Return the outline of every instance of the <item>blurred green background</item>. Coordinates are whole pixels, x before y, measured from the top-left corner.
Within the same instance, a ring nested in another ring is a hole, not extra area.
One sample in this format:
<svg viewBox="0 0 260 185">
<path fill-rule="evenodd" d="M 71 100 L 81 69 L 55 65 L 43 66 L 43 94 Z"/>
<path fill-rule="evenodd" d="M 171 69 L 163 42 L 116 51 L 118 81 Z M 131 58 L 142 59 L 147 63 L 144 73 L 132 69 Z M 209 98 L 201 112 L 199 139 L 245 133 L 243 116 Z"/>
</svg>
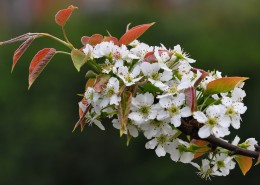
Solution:
<svg viewBox="0 0 260 185">
<path fill-rule="evenodd" d="M 0 185 L 10 184 L 15 185 L 60 185 L 89 184 L 93 185 L 102 184 L 114 185 L 121 184 L 127 185 L 134 184 L 191 184 L 195 185 L 233 183 L 238 185 L 246 184 L 255 184 L 259 179 L 259 167 L 254 168 L 244 177 L 238 167 L 227 177 L 216 177 L 210 182 L 202 180 L 195 174 L 195 169 L 191 166 L 172 162 L 169 157 L 158 158 L 153 151 L 144 149 L 145 141 L 144 137 L 139 137 L 131 142 L 130 146 L 125 146 L 126 138 L 119 138 L 119 132 L 113 128 L 109 119 L 104 124 L 108 131 L 102 132 L 96 127 L 87 127 L 84 132 L 71 132 L 74 125 L 78 118 L 78 102 L 80 98 L 75 94 L 83 92 L 85 83 L 84 78 L 84 71 L 77 73 L 69 57 L 60 55 L 55 57 L 36 81 L 29 92 L 27 88 L 28 67 L 32 57 L 37 51 L 45 47 L 54 47 L 60 50 L 67 49 L 60 45 L 48 39 L 37 39 L 20 60 L 12 76 L 10 72 L 12 63 L 12 56 L 19 44 L 8 45 L 0 47 L 0 174 Z M 239 131 L 235 130 L 229 139 L 233 139 L 237 133 L 243 140 L 249 137 L 254 137 L 260 142 L 259 132 L 260 128 L 259 117 L 260 91 L 259 81 L 260 67 L 260 1 L 254 0 L 143 0 L 63 0 L 0 0 L 0 41 L 5 40 L 27 32 L 48 32 L 57 36 L 62 37 L 61 29 L 54 23 L 54 16 L 57 11 L 71 4 L 80 8 L 75 12 L 66 27 L 70 39 L 77 47 L 81 47 L 80 36 L 96 33 L 106 34 L 107 29 L 112 35 L 120 37 L 124 32 L 126 25 L 130 22 L 134 25 L 152 22 L 157 22 L 141 39 L 151 45 L 157 45 L 161 43 L 170 48 L 179 43 L 197 62 L 195 66 L 199 68 L 222 71 L 224 75 L 250 77 L 245 86 L 247 94 L 245 102 L 248 107 L 248 111 L 243 117 L 242 127 Z"/>
</svg>

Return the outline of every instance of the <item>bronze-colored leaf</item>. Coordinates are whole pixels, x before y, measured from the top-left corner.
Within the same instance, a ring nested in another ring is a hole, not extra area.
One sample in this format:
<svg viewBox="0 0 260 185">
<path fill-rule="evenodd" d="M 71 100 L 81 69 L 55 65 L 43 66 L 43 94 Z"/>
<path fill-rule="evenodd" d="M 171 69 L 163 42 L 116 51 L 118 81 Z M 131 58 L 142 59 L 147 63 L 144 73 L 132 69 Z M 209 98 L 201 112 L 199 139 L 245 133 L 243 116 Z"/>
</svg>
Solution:
<svg viewBox="0 0 260 185">
<path fill-rule="evenodd" d="M 64 26 L 70 17 L 72 13 L 77 7 L 75 7 L 72 5 L 71 4 L 68 8 L 60 10 L 55 16 L 55 20 L 58 25 L 60 26 Z"/>
<path fill-rule="evenodd" d="M 250 78 L 244 77 L 224 77 L 212 81 L 208 83 L 205 92 L 207 94 L 213 94 L 224 93 L 233 90 L 236 86 L 237 84 L 246 80 Z"/>
<path fill-rule="evenodd" d="M 131 43 L 133 41 L 138 38 L 153 25 L 155 24 L 153 23 L 149 23 L 151 24 L 145 24 L 137 26 L 134 27 L 129 30 L 121 37 L 119 41 L 120 45 L 127 45 Z"/>
<path fill-rule="evenodd" d="M 35 80 L 40 74 L 46 66 L 50 61 L 55 54 L 56 53 L 56 49 L 52 48 L 45 48 L 41 50 L 34 56 L 34 57 L 31 62 L 29 69 L 29 89 Z"/>
<path fill-rule="evenodd" d="M 13 57 L 12 72 L 16 64 L 20 58 L 28 48 L 34 40 L 36 38 L 34 37 L 30 37 L 24 42 L 23 42 L 15 52 Z"/>
</svg>

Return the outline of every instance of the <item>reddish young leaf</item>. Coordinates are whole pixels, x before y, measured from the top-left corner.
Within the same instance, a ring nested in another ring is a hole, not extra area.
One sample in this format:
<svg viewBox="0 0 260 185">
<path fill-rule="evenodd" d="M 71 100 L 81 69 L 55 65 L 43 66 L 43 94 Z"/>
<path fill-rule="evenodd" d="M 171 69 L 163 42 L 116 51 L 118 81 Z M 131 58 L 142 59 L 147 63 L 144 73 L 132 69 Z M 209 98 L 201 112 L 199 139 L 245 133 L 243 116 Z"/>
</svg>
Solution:
<svg viewBox="0 0 260 185">
<path fill-rule="evenodd" d="M 196 82 L 194 83 L 194 86 L 196 88 L 206 76 L 208 76 L 208 73 L 202 70 L 202 71 L 200 71 L 202 73 L 201 76 L 197 79 Z M 203 71 L 203 72 L 202 71 Z"/>
<path fill-rule="evenodd" d="M 124 132 L 126 128 L 128 120 L 128 117 L 130 110 L 132 98 L 132 93 L 128 91 L 127 91 L 123 93 L 121 97 L 121 101 L 118 108 L 118 118 L 121 125 L 120 136 L 121 134 L 121 137 Z"/>
<path fill-rule="evenodd" d="M 110 77 L 110 75 L 104 74 L 100 75 L 98 75 L 96 79 L 96 82 L 93 88 L 94 88 L 94 90 L 98 92 L 102 92 L 106 85 Z"/>
<path fill-rule="evenodd" d="M 96 79 L 95 78 L 92 78 L 88 79 L 88 80 L 85 86 L 85 90 L 87 90 L 88 87 L 93 87 L 96 81 Z"/>
<path fill-rule="evenodd" d="M 29 69 L 29 89 L 35 80 L 40 74 L 52 58 L 55 55 L 56 51 L 54 48 L 45 48 L 41 50 L 34 56 L 34 57 L 31 62 Z"/>
<path fill-rule="evenodd" d="M 90 38 L 91 37 L 86 36 L 83 36 L 81 39 L 81 43 L 84 45 L 88 44 L 88 42 Z"/>
<path fill-rule="evenodd" d="M 210 148 L 208 146 L 209 142 L 206 141 L 193 139 L 191 142 L 193 144 L 197 145 L 198 147 L 202 147 L 204 148 L 199 148 L 196 152 L 198 153 L 195 153 L 194 158 L 195 159 L 203 155 L 208 152 Z"/>
<path fill-rule="evenodd" d="M 144 61 L 146 62 L 153 63 L 158 62 L 154 54 L 154 51 L 153 51 L 146 53 L 146 55 L 144 57 Z M 169 56 L 172 56 L 173 54 L 174 53 L 167 50 L 160 50 L 158 51 L 160 56 L 163 52 L 167 52 Z"/>
<path fill-rule="evenodd" d="M 121 37 L 119 41 L 120 45 L 125 44 L 123 45 L 127 45 L 129 44 L 133 41 L 141 36 L 145 31 L 151 27 L 154 23 L 149 23 L 151 24 L 145 24 L 137 26 L 134 27 L 129 30 Z"/>
<path fill-rule="evenodd" d="M 72 132 L 74 132 L 76 128 L 80 125 L 81 125 L 81 132 L 84 127 L 86 118 L 85 117 L 88 111 L 90 110 L 91 106 L 92 105 L 88 105 L 85 111 L 84 112 L 81 110 L 79 111 L 80 117 L 80 118 L 75 125 Z"/>
<path fill-rule="evenodd" d="M 72 13 L 77 7 L 75 7 L 72 5 L 70 5 L 67 9 L 63 9 L 59 11 L 58 12 L 55 16 L 55 20 L 58 25 L 60 26 L 64 26 L 70 17 Z"/>
<path fill-rule="evenodd" d="M 197 107 L 195 106 L 197 106 L 196 95 L 196 91 L 194 87 L 190 87 L 186 89 L 185 90 L 185 97 L 187 105 L 189 106 L 192 112 L 196 111 Z"/>
<path fill-rule="evenodd" d="M 235 88 L 238 83 L 244 81 L 248 79 L 247 77 L 225 77 L 214 80 L 208 83 L 205 92 L 207 94 L 213 94 L 224 93 L 229 91 Z"/>
<path fill-rule="evenodd" d="M 25 51 L 26 51 L 31 44 L 35 38 L 36 37 L 30 37 L 24 42 L 23 42 L 15 52 L 13 57 L 12 72 L 16 64 Z"/>
<path fill-rule="evenodd" d="M 93 45 L 93 46 L 98 44 L 102 42 L 103 38 L 104 37 L 100 34 L 94 34 L 89 38 L 88 43 L 88 44 Z"/>
<path fill-rule="evenodd" d="M 243 174 L 243 175 L 247 175 L 245 174 L 251 169 L 252 165 L 252 158 L 245 156 L 244 156 L 239 155 L 235 157 L 235 159 L 239 165 L 240 168 Z"/>
<path fill-rule="evenodd" d="M 0 42 L 0 45 L 10 44 L 16 42 L 20 41 L 24 41 L 31 37 L 30 34 L 31 33 L 28 33 L 24 34 L 15 38 L 11 39 L 6 41 Z"/>
<path fill-rule="evenodd" d="M 114 44 L 115 45 L 119 45 L 119 42 L 117 38 L 115 37 L 109 36 L 105 36 L 103 40 L 104 41 L 108 42 L 112 41 Z"/>
</svg>

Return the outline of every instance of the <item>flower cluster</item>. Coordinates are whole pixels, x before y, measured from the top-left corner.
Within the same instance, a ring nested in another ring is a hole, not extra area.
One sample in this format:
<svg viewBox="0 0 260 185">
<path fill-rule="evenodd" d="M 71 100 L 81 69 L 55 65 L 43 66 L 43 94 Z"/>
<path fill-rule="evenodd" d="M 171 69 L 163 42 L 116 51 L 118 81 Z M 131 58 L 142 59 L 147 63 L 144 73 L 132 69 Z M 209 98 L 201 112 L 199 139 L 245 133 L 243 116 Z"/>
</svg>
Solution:
<svg viewBox="0 0 260 185">
<path fill-rule="evenodd" d="M 65 54 L 71 56 L 75 68 L 79 71 L 84 64 L 88 67 L 86 88 L 82 99 L 79 103 L 79 120 L 74 127 L 74 131 L 80 125 L 82 130 L 85 125 L 95 125 L 104 131 L 106 126 L 102 125 L 102 119 L 110 118 L 115 128 L 119 130 L 121 136 L 127 135 L 127 144 L 141 133 L 147 138 L 146 149 L 155 149 L 155 153 L 159 157 L 169 154 L 171 159 L 176 162 L 189 163 L 199 170 L 198 174 L 203 178 L 208 179 L 212 176 L 226 176 L 235 166 L 235 160 L 245 175 L 252 166 L 252 158 L 257 159 L 257 164 L 260 164 L 260 148 L 254 138 L 250 138 L 239 144 L 240 138 L 236 137 L 231 144 L 223 138 L 230 134 L 231 129 L 239 129 L 241 124 L 241 116 L 247 109 L 243 102 L 246 93 L 243 89 L 244 81 L 248 78 L 242 77 L 223 77 L 220 71 L 205 71 L 191 66 L 195 61 L 178 45 L 168 50 L 164 45 L 156 46 L 150 46 L 137 40 L 147 29 L 155 23 L 139 25 L 127 30 L 125 34 L 119 39 L 110 35 L 106 37 L 96 33 L 90 37 L 84 35 L 81 40 L 84 47 L 77 50 L 68 39 L 64 27 L 70 16 L 76 8 L 72 5 L 65 9 L 60 10 L 55 17 L 56 23 L 62 27 L 65 41 L 46 33 L 28 33 L 0 43 L 2 45 L 20 41 L 24 41 L 14 53 L 12 70 L 25 51 L 36 38 L 49 37 L 61 43 L 69 48 L 72 52 L 58 51 L 54 48 L 45 48 L 39 51 L 33 58 L 29 68 L 29 88 L 55 54 Z M 200 166 L 196 158 L 204 156 Z"/>
<path fill-rule="evenodd" d="M 120 130 L 121 135 L 126 134 L 128 138 L 137 137 L 141 132 L 149 140 L 145 146 L 148 149 L 155 149 L 155 152 L 158 157 L 164 156 L 168 153 L 173 161 L 179 161 L 183 163 L 190 163 L 200 170 L 199 174 L 207 179 L 211 176 L 225 176 L 229 174 L 229 171 L 235 167 L 234 157 L 230 155 L 227 150 L 217 149 L 212 150 L 208 145 L 199 146 L 195 139 L 185 141 L 178 137 L 182 134 L 180 127 L 184 118 L 194 118 L 199 126 L 198 135 L 201 138 L 206 138 L 212 135 L 218 138 L 222 138 L 230 134 L 230 128 L 239 129 L 241 122 L 241 114 L 244 114 L 247 108 L 243 103 L 243 99 L 246 95 L 242 88 L 244 83 L 240 81 L 235 84 L 233 88 L 224 92 L 214 93 L 210 93 L 209 84 L 224 79 L 219 71 L 206 72 L 192 67 L 191 64 L 196 61 L 192 59 L 177 45 L 172 49 L 168 49 L 164 46 L 150 46 L 135 39 L 128 47 L 124 45 L 119 46 L 111 42 L 101 42 L 95 45 L 85 44 L 83 51 L 95 65 L 100 66 L 101 74 L 95 74 L 95 83 L 89 86 L 87 85 L 83 100 L 79 104 L 81 113 L 88 112 L 85 116 L 83 127 L 87 121 L 88 125 L 93 123 L 103 130 L 105 129 L 100 120 L 105 117 L 113 118 L 112 123 L 115 128 Z M 202 167 L 192 161 L 195 157 L 203 148 L 207 149 L 208 159 L 202 159 Z M 249 148 L 254 150 L 254 144 L 244 144 L 244 148 Z M 190 89 L 191 87 L 195 96 L 190 100 Z"/>
</svg>

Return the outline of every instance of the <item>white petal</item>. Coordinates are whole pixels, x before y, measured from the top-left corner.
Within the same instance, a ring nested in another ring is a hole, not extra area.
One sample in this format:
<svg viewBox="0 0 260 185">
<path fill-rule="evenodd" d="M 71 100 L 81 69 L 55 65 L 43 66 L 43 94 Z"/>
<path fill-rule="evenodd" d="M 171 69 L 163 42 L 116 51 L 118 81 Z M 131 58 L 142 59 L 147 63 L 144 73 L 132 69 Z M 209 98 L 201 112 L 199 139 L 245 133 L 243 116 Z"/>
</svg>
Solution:
<svg viewBox="0 0 260 185">
<path fill-rule="evenodd" d="M 133 70 L 131 74 L 134 76 L 132 77 L 135 77 L 139 75 L 140 73 L 140 67 L 138 66 L 136 66 Z"/>
<path fill-rule="evenodd" d="M 131 112 L 128 117 L 129 119 L 133 120 L 138 123 L 144 122 L 145 120 L 144 115 L 143 117 L 140 113 L 136 112 Z"/>
<path fill-rule="evenodd" d="M 233 145 L 238 145 L 239 141 L 240 141 L 240 139 L 237 135 L 232 142 Z"/>
<path fill-rule="evenodd" d="M 185 107 L 180 110 L 182 118 L 183 117 L 188 117 L 192 115 L 191 110 L 189 107 Z"/>
<path fill-rule="evenodd" d="M 225 116 L 223 116 L 219 118 L 218 119 L 219 126 L 220 124 L 221 126 L 226 128 L 230 126 L 231 121 L 229 116 L 223 115 Z"/>
<path fill-rule="evenodd" d="M 176 150 L 173 150 L 170 154 L 171 159 L 176 162 L 179 160 L 181 154 L 180 153 L 178 149 L 174 149 Z"/>
<path fill-rule="evenodd" d="M 132 125 L 128 125 L 127 128 L 128 129 L 131 136 L 136 137 L 138 136 L 138 131 L 136 127 Z"/>
<path fill-rule="evenodd" d="M 118 119 L 114 119 L 112 120 L 113 126 L 117 129 L 121 129 L 121 124 L 120 124 Z"/>
<path fill-rule="evenodd" d="M 181 124 L 181 116 L 180 115 L 176 115 L 171 118 L 171 122 L 175 127 L 179 127 Z"/>
<path fill-rule="evenodd" d="M 148 149 L 154 149 L 157 145 L 158 144 L 156 138 L 153 139 L 146 143 L 145 148 Z"/>
<path fill-rule="evenodd" d="M 165 156 L 166 154 L 165 149 L 160 145 L 158 145 L 155 151 L 158 157 Z"/>
<path fill-rule="evenodd" d="M 181 154 L 180 161 L 184 163 L 189 163 L 193 160 L 194 156 L 194 154 L 190 152 L 185 152 Z"/>
<path fill-rule="evenodd" d="M 167 81 L 171 80 L 173 75 L 171 71 L 164 71 L 162 74 L 162 75 L 160 79 L 162 81 Z"/>
<path fill-rule="evenodd" d="M 200 128 L 198 134 L 200 138 L 208 138 L 206 137 L 210 136 L 210 132 L 211 132 L 210 126 L 206 125 L 204 125 L 204 126 Z"/>
<path fill-rule="evenodd" d="M 232 128 L 239 129 L 240 127 L 240 119 L 241 119 L 239 115 L 236 115 L 232 117 L 232 120 L 231 125 L 234 127 Z"/>
<path fill-rule="evenodd" d="M 118 97 L 115 93 L 110 99 L 110 105 L 119 105 L 120 100 L 121 102 L 121 97 Z"/>
<path fill-rule="evenodd" d="M 93 121 L 95 125 L 99 127 L 101 130 L 105 130 L 105 128 L 101 123 L 100 121 L 96 120 Z"/>
<path fill-rule="evenodd" d="M 224 104 L 226 106 L 231 106 L 232 102 L 232 99 L 228 97 L 223 97 L 221 101 L 223 105 Z"/>
<path fill-rule="evenodd" d="M 205 123 L 208 119 L 204 113 L 200 111 L 195 112 L 193 114 L 195 119 L 200 123 Z"/>
<path fill-rule="evenodd" d="M 151 128 L 149 129 L 145 131 L 144 130 L 144 135 L 147 139 L 151 139 L 153 137 L 157 134 L 157 130 Z"/>
<path fill-rule="evenodd" d="M 167 118 L 169 118 L 169 112 L 165 111 L 166 110 L 162 110 L 158 113 L 157 118 L 159 120 L 163 120 Z"/>
<path fill-rule="evenodd" d="M 172 104 L 172 99 L 168 97 L 167 97 L 160 98 L 160 102 L 159 100 L 160 105 L 164 108 L 167 108 L 171 106 Z"/>
<path fill-rule="evenodd" d="M 247 109 L 246 105 L 245 107 L 243 103 L 237 102 L 235 103 L 233 103 L 234 110 L 238 113 L 240 114 L 244 114 Z"/>
</svg>

